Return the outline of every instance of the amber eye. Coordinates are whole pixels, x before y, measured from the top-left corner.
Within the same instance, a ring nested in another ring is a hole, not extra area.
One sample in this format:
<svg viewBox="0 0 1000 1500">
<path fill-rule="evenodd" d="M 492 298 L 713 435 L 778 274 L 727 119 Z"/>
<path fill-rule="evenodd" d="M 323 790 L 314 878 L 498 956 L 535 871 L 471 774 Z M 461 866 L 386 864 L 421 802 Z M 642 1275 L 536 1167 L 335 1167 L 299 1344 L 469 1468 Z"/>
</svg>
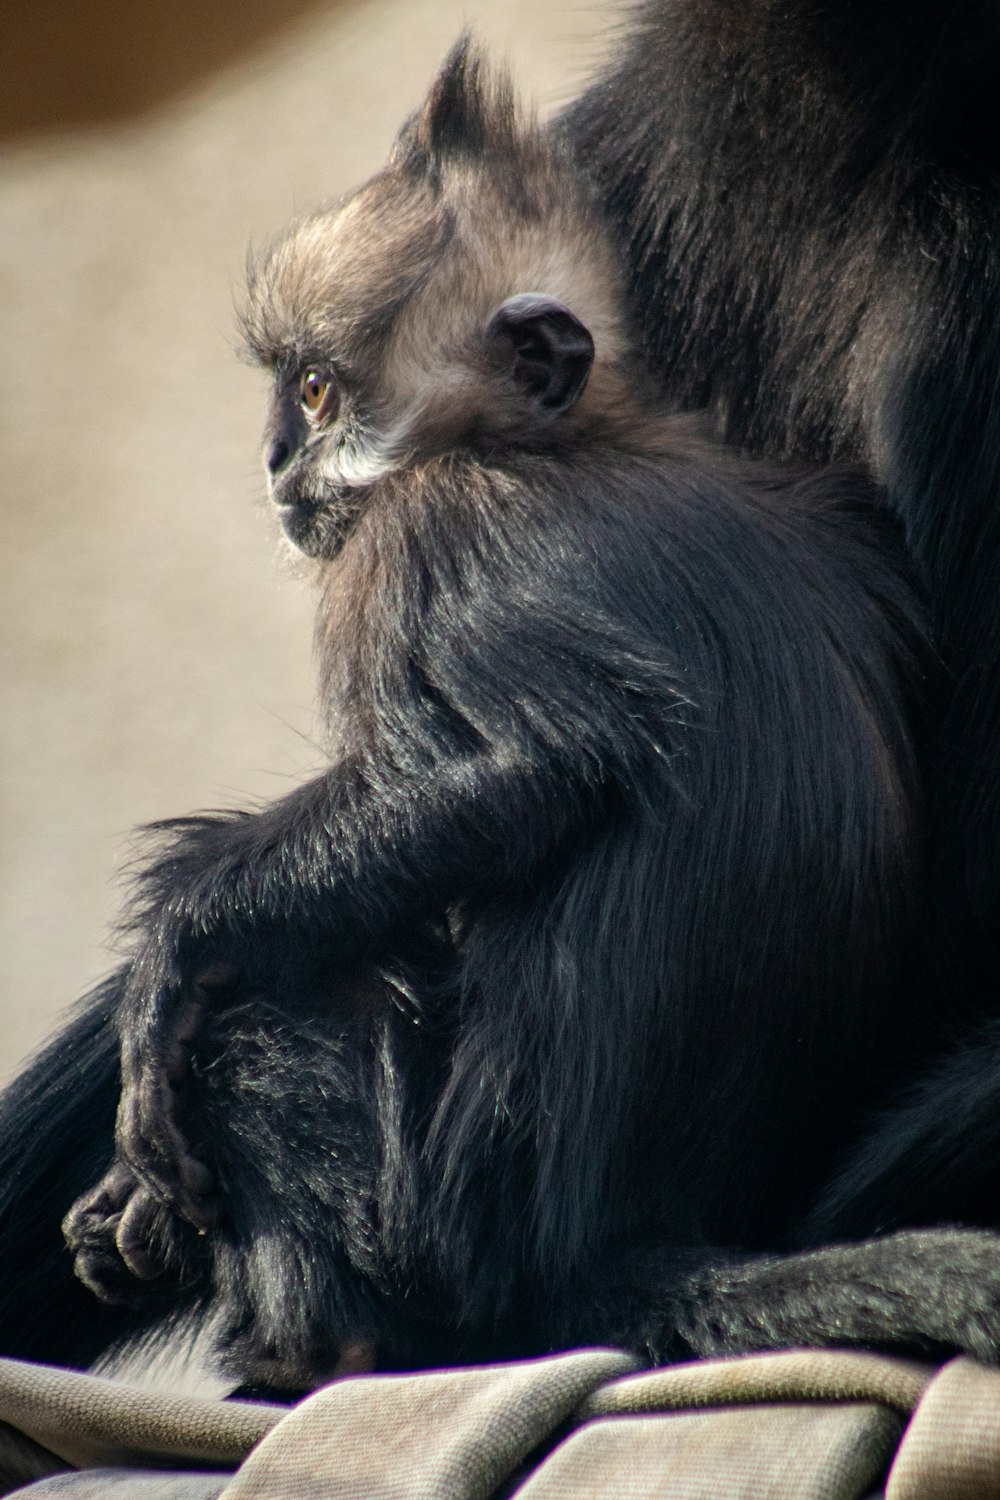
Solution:
<svg viewBox="0 0 1000 1500">
<path fill-rule="evenodd" d="M 330 380 L 316 368 L 310 367 L 303 372 L 299 384 L 299 402 L 310 420 L 316 422 L 328 416 L 334 408 L 336 401 L 336 392 Z"/>
</svg>

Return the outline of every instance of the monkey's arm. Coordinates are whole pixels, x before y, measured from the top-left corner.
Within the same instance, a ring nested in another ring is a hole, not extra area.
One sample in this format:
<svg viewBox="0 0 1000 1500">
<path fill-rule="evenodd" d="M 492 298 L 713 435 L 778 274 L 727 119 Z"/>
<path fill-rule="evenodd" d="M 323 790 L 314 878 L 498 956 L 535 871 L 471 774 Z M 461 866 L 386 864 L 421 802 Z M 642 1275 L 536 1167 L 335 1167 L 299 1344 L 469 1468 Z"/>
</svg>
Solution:
<svg viewBox="0 0 1000 1500">
<path fill-rule="evenodd" d="M 177 1094 L 186 1074 L 190 1045 L 205 1006 L 234 991 L 305 990 L 318 969 L 343 973 L 458 897 L 474 903 L 477 889 L 495 890 L 527 873 L 575 824 L 585 798 L 572 787 L 572 770 L 564 766 L 562 785 L 535 766 L 501 766 L 491 756 L 440 765 L 418 776 L 380 787 L 370 769 L 343 770 L 321 777 L 256 816 L 186 821 L 175 831 L 173 847 L 147 871 L 144 931 L 120 1008 L 123 1085 L 118 1127 L 119 1150 L 150 1184 L 198 1225 L 207 1218 L 198 1198 L 208 1192 L 209 1180 L 188 1154 L 177 1119 Z"/>
<path fill-rule="evenodd" d="M 126 976 L 120 969 L 83 1002 L 77 1014 L 0 1095 L 0 1351 L 8 1356 L 85 1366 L 110 1347 L 144 1331 L 163 1311 L 154 1299 L 133 1300 L 128 1307 L 107 1307 L 90 1294 L 77 1277 L 58 1226 L 73 1201 L 107 1165 L 112 1155 L 115 1111 L 119 1093 L 118 1040 L 114 1022 Z M 173 1282 L 173 1311 L 196 1305 L 200 1291 L 190 1282 L 184 1292 Z"/>
</svg>

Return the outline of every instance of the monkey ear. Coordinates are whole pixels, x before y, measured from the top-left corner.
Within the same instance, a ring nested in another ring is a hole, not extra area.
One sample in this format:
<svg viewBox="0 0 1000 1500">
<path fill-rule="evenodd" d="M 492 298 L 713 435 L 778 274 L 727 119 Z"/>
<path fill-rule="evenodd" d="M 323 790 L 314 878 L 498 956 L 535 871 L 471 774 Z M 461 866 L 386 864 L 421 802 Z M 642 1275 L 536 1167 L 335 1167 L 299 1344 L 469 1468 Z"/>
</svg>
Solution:
<svg viewBox="0 0 1000 1500">
<path fill-rule="evenodd" d="M 506 299 L 492 315 L 484 333 L 493 360 L 505 366 L 524 395 L 529 396 L 540 410 L 554 417 L 572 408 L 580 398 L 587 383 L 594 357 L 594 344 L 590 332 L 568 307 L 556 300 L 541 294 L 522 294 Z"/>
</svg>

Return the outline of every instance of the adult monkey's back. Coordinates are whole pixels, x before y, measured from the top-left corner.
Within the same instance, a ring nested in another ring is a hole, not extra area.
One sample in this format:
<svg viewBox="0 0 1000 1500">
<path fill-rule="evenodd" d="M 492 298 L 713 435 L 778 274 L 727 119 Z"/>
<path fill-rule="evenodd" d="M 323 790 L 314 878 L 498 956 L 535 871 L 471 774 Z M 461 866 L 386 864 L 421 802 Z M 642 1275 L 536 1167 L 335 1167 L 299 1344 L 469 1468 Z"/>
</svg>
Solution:
<svg viewBox="0 0 1000 1500">
<path fill-rule="evenodd" d="M 586 165 L 597 172 L 626 240 L 634 281 L 636 323 L 647 333 L 651 355 L 681 405 L 711 403 L 728 435 L 763 451 L 873 455 L 895 494 L 913 498 L 921 547 L 945 578 L 951 567 L 923 509 L 917 459 L 933 472 L 936 452 L 951 456 L 953 486 L 963 458 L 981 479 L 986 446 L 959 402 L 964 330 L 985 315 L 976 297 L 948 286 L 949 269 L 930 258 L 948 226 L 932 183 L 921 189 L 914 161 L 932 159 L 936 127 L 953 156 L 956 125 L 940 104 L 922 119 L 913 104 L 927 89 L 920 62 L 936 63 L 928 24 L 922 50 L 912 41 L 921 28 L 907 13 L 907 58 L 896 57 L 894 31 L 885 18 L 849 22 L 830 14 L 827 30 L 762 5 L 728 17 L 721 6 L 650 7 L 639 21 L 624 65 L 565 116 Z M 44 1357 L 85 1360 L 128 1322 L 94 1303 L 70 1278 L 56 1223 L 62 1210 L 94 1177 L 95 1133 L 108 1139 L 117 1086 L 114 1043 L 91 1015 L 36 1067 L 4 1106 L 3 1260 L 13 1271 L 29 1270 L 19 1303 L 3 1321 L 5 1349 Z M 957 316 L 952 344 L 941 356 L 941 378 L 952 388 L 932 404 L 945 425 L 935 450 L 930 409 L 923 409 L 920 429 L 905 430 L 907 402 L 919 404 L 922 388 L 905 371 L 930 369 L 930 331 L 946 304 Z M 976 946 L 975 904 L 965 902 L 963 952 L 985 959 L 985 927 Z M 942 610 L 942 635 L 957 663 L 963 645 L 956 614 Z M 45 1301 L 49 1344 L 40 1341 L 31 1288 Z M 977 516 L 966 511 L 956 532 L 968 551 Z M 975 93 L 953 63 L 952 96 Z M 989 264 L 980 258 L 968 272 L 988 286 Z M 968 183 L 965 211 L 985 211 Z M 69 1107 L 52 1115 L 53 1082 Z M 967 503 L 986 509 L 986 483 Z M 957 596 L 965 607 L 973 588 L 972 575 Z M 961 1003 L 972 986 L 955 982 Z"/>
<path fill-rule="evenodd" d="M 927 948 L 917 969 L 921 1007 L 930 1006 L 939 1046 L 942 1014 L 963 1020 L 994 1009 L 1000 988 L 1000 298 L 1000 130 L 995 109 L 1000 73 L 1000 12 L 971 0 L 880 5 L 792 0 L 656 0 L 639 7 L 617 62 L 561 121 L 608 203 L 629 269 L 637 335 L 671 395 L 684 407 L 710 406 L 726 439 L 761 454 L 865 459 L 893 497 L 927 580 L 948 681 L 927 749 L 932 827 Z"/>
</svg>

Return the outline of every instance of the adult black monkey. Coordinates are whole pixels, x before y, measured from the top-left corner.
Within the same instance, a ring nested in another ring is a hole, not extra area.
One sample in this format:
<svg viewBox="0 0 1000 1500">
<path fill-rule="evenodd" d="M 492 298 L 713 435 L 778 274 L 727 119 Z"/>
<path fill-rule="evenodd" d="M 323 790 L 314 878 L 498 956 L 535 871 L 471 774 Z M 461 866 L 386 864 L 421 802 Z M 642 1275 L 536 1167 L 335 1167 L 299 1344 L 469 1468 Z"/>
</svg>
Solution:
<svg viewBox="0 0 1000 1500">
<path fill-rule="evenodd" d="M 872 7 L 846 0 L 746 0 L 655 0 L 638 7 L 617 64 L 566 113 L 561 125 L 606 202 L 629 274 L 635 332 L 670 396 L 684 407 L 709 407 L 726 439 L 760 454 L 865 460 L 887 488 L 930 585 L 937 640 L 949 671 L 931 751 L 932 827 L 926 945 L 919 969 L 940 1045 L 942 1013 L 964 1018 L 995 1010 L 1000 988 L 1000 297 L 1000 133 L 995 109 L 1000 70 L 1000 11 L 981 0 L 898 0 Z"/>
<path fill-rule="evenodd" d="M 1000 1050 L 995 1025 L 1000 979 L 1000 302 L 1000 134 L 995 113 L 1000 67 L 1000 12 L 979 0 L 880 5 L 782 0 L 670 0 L 640 6 L 616 66 L 569 110 L 562 124 L 605 199 L 630 272 L 636 332 L 669 393 L 682 404 L 711 407 L 721 434 L 757 453 L 864 459 L 887 488 L 930 587 L 936 640 L 946 667 L 927 756 L 930 792 L 926 913 L 906 1026 L 930 1065 L 902 1108 L 891 1108 L 858 1145 L 846 1169 L 803 1232 L 807 1240 L 945 1220 L 995 1223 Z M 649 100 L 667 101 L 656 146 L 651 149 Z M 885 1070 L 883 1101 L 896 1100 L 903 1085 L 898 1069 Z"/>
<path fill-rule="evenodd" d="M 948 227 L 934 182 L 921 191 L 919 164 L 936 160 L 965 220 L 992 212 L 983 194 L 982 157 L 963 183 L 953 164 L 970 147 L 947 104 L 914 108 L 928 93 L 926 64 L 947 59 L 950 99 L 985 98 L 985 84 L 973 89 L 985 48 L 963 57 L 957 43 L 935 55 L 930 45 L 932 7 L 905 16 L 911 49 L 899 49 L 886 17 L 822 23 L 810 6 L 808 23 L 791 6 L 749 5 L 736 16 L 723 7 L 651 7 L 639 14 L 641 40 L 623 66 L 570 113 L 565 124 L 606 187 L 640 287 L 657 295 L 641 302 L 643 323 L 662 332 L 651 348 L 670 387 L 686 401 L 712 403 L 731 434 L 767 446 L 827 453 L 870 447 L 895 492 L 909 492 L 902 480 L 926 444 L 897 442 L 902 402 L 877 401 L 878 391 L 904 387 L 907 364 L 915 370 L 909 397 L 916 399 L 927 364 L 916 359 L 917 342 L 891 341 L 893 316 L 903 326 L 906 297 L 914 298 L 910 337 L 939 306 L 951 273 L 958 360 L 971 312 L 966 288 L 989 269 L 981 262 L 926 272 L 918 260 L 936 245 L 920 234 L 932 220 L 941 235 Z M 7 1348 L 59 1358 L 87 1358 L 121 1322 L 84 1302 L 51 1268 L 55 1242 L 44 1221 L 47 1204 L 63 1205 L 91 1176 L 117 1097 L 113 1042 L 98 1007 L 17 1085 L 4 1103 L 7 1163 L 3 1264 L 41 1289 L 33 1304 L 48 1305 L 50 1322 L 42 1327 L 15 1294 L 3 1323 Z M 982 448 L 967 443 L 967 409 L 947 395 L 954 371 L 941 366 L 941 465 L 975 454 L 970 483 L 986 470 Z M 792 1192 L 735 1229 L 739 1239 L 778 1242 L 785 1231 L 768 1217 L 786 1218 L 836 1142 L 817 1142 Z M 911 248 L 917 274 L 902 282 L 887 273 L 893 247 Z M 847 1045 L 841 1072 L 845 1092 L 866 1090 Z M 740 197 L 740 175 L 753 163 L 768 166 L 768 182 L 749 181 Z M 846 210 L 862 196 L 881 231 L 869 238 L 863 213 Z M 837 148 L 826 189 L 819 157 L 832 141 Z M 84 1165 L 72 1158 L 82 1140 L 99 1142 Z M 961 632 L 942 607 L 948 642 L 961 646 Z M 854 259 L 835 237 L 841 222 L 849 226 Z M 965 526 L 952 565 L 972 550 Z M 946 546 L 927 524 L 928 555 Z M 951 39 L 961 32 L 944 8 Z M 648 107 L 663 92 L 663 114 Z M 927 496 L 927 475 L 912 493 Z"/>
</svg>

